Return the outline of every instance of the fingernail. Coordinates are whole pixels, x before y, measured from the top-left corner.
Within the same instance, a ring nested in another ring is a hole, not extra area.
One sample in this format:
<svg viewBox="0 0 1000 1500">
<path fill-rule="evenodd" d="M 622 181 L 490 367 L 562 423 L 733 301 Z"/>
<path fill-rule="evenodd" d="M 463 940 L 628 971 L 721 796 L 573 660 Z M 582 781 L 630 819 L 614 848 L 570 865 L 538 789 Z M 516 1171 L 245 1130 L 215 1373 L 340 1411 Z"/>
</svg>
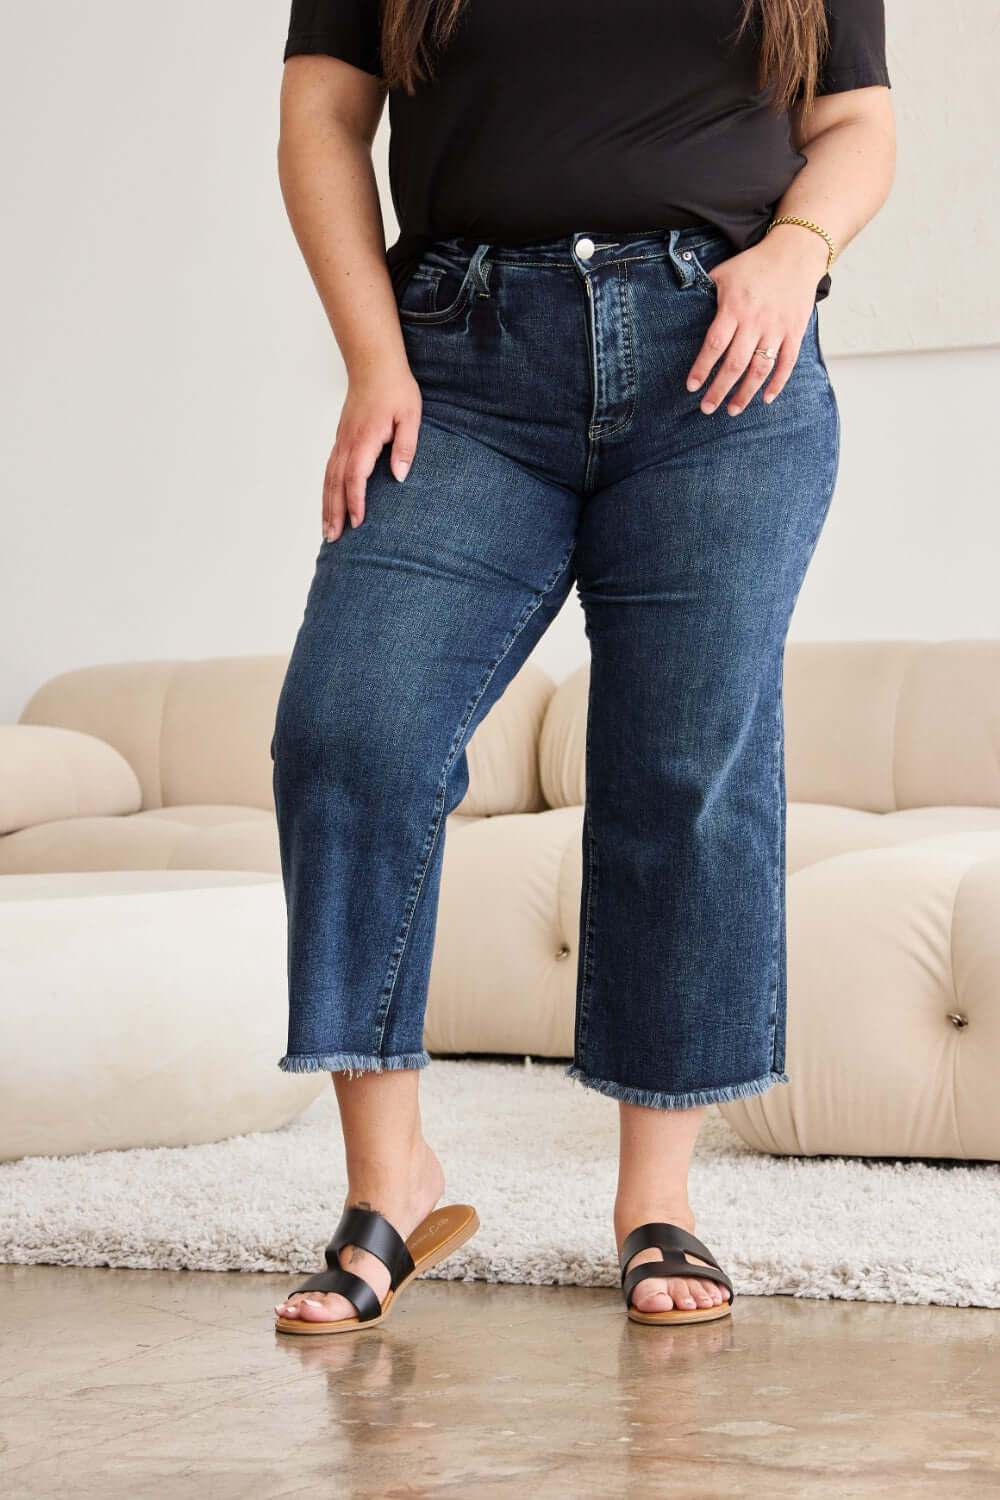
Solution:
<svg viewBox="0 0 1000 1500">
<path fill-rule="evenodd" d="M 709 414 L 716 409 L 716 403 L 710 401 L 702 402 L 701 410 L 707 414 Z"/>
<path fill-rule="evenodd" d="M 698 389 L 701 383 L 700 381 L 693 377 L 689 377 L 686 383 L 687 391 L 693 391 Z"/>
<path fill-rule="evenodd" d="M 405 478 L 408 472 L 410 465 L 404 461 L 398 464 L 395 472 L 395 476 L 401 483 Z"/>
</svg>

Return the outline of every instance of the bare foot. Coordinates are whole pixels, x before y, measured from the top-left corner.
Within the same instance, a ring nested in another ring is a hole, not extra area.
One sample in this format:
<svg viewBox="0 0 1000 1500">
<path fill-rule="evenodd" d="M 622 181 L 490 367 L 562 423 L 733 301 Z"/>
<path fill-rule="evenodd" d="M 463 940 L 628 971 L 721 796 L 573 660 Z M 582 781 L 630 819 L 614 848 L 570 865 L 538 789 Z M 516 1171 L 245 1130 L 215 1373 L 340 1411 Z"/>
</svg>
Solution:
<svg viewBox="0 0 1000 1500">
<path fill-rule="evenodd" d="M 344 1207 L 353 1206 L 376 1211 L 388 1220 L 405 1240 L 439 1202 L 444 1190 L 444 1173 L 438 1158 L 429 1145 L 423 1143 L 421 1154 L 412 1166 L 402 1168 L 396 1190 L 368 1188 L 363 1184 L 345 1200 Z M 340 1293 L 309 1291 L 293 1294 L 284 1302 L 275 1305 L 275 1312 L 282 1318 L 302 1318 L 314 1321 L 336 1321 L 358 1317 L 358 1309 Z M 391 1278 L 389 1269 L 379 1258 L 361 1247 L 346 1245 L 338 1252 L 341 1266 L 368 1282 L 382 1303 L 389 1289 Z"/>
<path fill-rule="evenodd" d="M 639 1311 L 650 1313 L 669 1310 L 675 1306 L 679 1309 L 707 1308 L 729 1300 L 728 1290 L 722 1283 L 695 1278 L 651 1277 L 637 1282 L 631 1297 L 632 1305 Z M 624 1207 L 616 1204 L 614 1219 L 619 1255 L 627 1234 L 638 1225 L 653 1222 L 672 1223 L 694 1234 L 695 1218 L 688 1206 L 665 1207 L 648 1205 Z M 661 1252 L 656 1246 L 639 1252 L 628 1261 L 626 1271 L 638 1264 L 661 1259 Z M 685 1258 L 693 1265 L 708 1263 L 684 1251 Z"/>
</svg>

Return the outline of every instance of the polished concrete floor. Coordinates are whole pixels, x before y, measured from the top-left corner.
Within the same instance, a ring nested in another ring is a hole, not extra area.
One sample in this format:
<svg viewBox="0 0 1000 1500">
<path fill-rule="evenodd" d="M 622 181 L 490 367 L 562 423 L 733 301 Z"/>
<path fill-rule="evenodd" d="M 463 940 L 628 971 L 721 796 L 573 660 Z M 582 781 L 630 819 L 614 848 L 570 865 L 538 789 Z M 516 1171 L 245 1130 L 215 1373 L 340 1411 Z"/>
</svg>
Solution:
<svg viewBox="0 0 1000 1500">
<path fill-rule="evenodd" d="M 353 1500 L 492 1500 L 757 1497 L 944 1496 L 948 1500 L 1000 1494 L 1000 1311 L 742 1297 L 727 1320 L 667 1330 L 629 1323 L 617 1290 L 418 1280 L 405 1290 L 383 1326 L 355 1335 L 305 1339 L 274 1331 L 272 1305 L 289 1289 L 289 1276 L 0 1265 L 0 1494 L 7 1500 L 84 1496 L 213 1500 L 349 1497 Z"/>
</svg>

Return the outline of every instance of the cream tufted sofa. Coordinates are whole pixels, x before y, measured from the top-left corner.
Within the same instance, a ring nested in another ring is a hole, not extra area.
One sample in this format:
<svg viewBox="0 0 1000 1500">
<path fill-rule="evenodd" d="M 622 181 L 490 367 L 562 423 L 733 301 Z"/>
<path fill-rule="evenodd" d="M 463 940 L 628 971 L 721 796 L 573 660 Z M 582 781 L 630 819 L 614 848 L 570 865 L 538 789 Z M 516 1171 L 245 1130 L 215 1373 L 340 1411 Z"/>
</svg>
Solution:
<svg viewBox="0 0 1000 1500">
<path fill-rule="evenodd" d="M 787 643 L 784 680 L 788 816 L 787 871 L 789 991 L 787 1085 L 718 1107 L 746 1141 L 764 1152 L 997 1159 L 1000 1155 L 1000 1103 L 992 1080 L 1000 1063 L 1000 641 Z M 7 1006 L 44 1010 L 56 973 L 63 997 L 53 1005 L 81 1080 L 113 1043 L 93 1018 L 109 1002 L 101 980 L 120 932 L 131 970 L 117 975 L 116 1006 L 141 1010 L 151 974 L 124 925 L 130 898 L 158 910 L 148 871 L 172 872 L 186 899 L 186 913 L 173 892 L 172 941 L 159 943 L 158 994 L 184 986 L 185 967 L 161 956 L 183 948 L 188 928 L 206 952 L 214 939 L 208 903 L 230 903 L 217 943 L 231 951 L 241 899 L 267 905 L 245 924 L 268 949 L 261 961 L 269 979 L 252 1067 L 261 1091 L 299 1086 L 305 1093 L 266 1096 L 270 1124 L 304 1106 L 328 1075 L 284 1075 L 274 1066 L 284 1047 L 282 890 L 271 786 L 270 738 L 285 656 L 91 666 L 61 674 L 35 692 L 15 725 L 0 726 L 0 890 L 17 899 L 0 900 L 0 974 Z M 569 1058 L 572 1051 L 588 667 L 557 685 L 530 660 L 468 743 L 470 790 L 449 821 L 424 1044 L 432 1053 L 500 1053 Z M 211 1086 L 241 1060 L 230 995 L 213 1003 L 211 990 L 176 1013 L 200 1042 L 159 1086 L 160 1135 L 144 1121 L 141 1090 L 117 1106 L 130 1052 L 124 1014 L 117 1029 L 119 1096 L 108 1090 L 99 1145 L 211 1138 L 253 1127 L 253 1111 L 232 1105 L 192 1122 L 190 1099 Z M 53 1132 L 43 1048 L 30 1057 L 36 1111 L 49 1127 L 16 1134 L 18 1152 L 94 1149 L 82 1116 Z M 80 947 L 71 977 L 57 966 L 73 887 L 56 877 L 74 871 L 79 898 L 104 901 L 88 964 Z M 28 1062 L 17 1045 L 4 1047 L 0 1069 L 0 1141 L 13 1139 L 14 1084 Z M 263 874 L 241 894 L 238 876 L 223 896 L 225 871 Z M 79 872 L 119 872 L 111 884 Z M 30 905 L 32 944 L 22 938 Z M 273 1039 L 268 1062 L 258 1044 Z"/>
</svg>

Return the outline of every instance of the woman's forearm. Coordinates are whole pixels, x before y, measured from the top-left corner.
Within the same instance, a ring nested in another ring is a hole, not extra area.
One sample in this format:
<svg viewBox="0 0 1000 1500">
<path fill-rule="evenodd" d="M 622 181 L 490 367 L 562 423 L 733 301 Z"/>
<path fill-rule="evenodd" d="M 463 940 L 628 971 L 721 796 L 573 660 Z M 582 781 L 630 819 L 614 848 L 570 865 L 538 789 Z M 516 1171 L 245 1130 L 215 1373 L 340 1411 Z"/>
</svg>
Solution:
<svg viewBox="0 0 1000 1500">
<path fill-rule="evenodd" d="M 799 147 L 808 159 L 777 204 L 774 217 L 789 214 L 815 221 L 830 233 L 838 256 L 878 211 L 890 193 L 895 167 L 895 140 L 892 112 L 886 100 L 878 99 L 865 111 L 835 119 Z M 773 228 L 765 240 L 775 254 L 786 254 L 815 271 L 817 281 L 826 270 L 828 248 L 824 239 L 804 226 L 783 224 Z"/>
<path fill-rule="evenodd" d="M 315 114 L 282 126 L 278 146 L 278 169 L 280 186 L 292 228 L 328 318 L 351 379 L 362 378 L 375 367 L 385 368 L 386 363 L 407 363 L 395 299 L 385 259 L 385 240 L 370 141 L 359 131 L 338 118 L 317 119 Z"/>
<path fill-rule="evenodd" d="M 727 413 L 737 417 L 766 381 L 765 405 L 778 398 L 794 370 L 805 332 L 816 311 L 816 289 L 826 270 L 830 248 L 825 237 L 806 225 L 781 223 L 745 250 L 723 260 L 709 273 L 717 288 L 718 308 L 687 377 L 687 390 L 697 390 L 719 365 L 702 398 L 701 410 L 709 416 L 728 395 Z M 832 237 L 837 254 L 876 212 L 890 191 L 895 159 L 894 125 L 886 87 L 868 87 L 819 97 L 810 112 L 807 131 L 801 133 L 802 115 L 792 115 L 792 138 L 807 160 L 776 204 L 773 217 L 789 214 L 814 222 Z"/>
</svg>

